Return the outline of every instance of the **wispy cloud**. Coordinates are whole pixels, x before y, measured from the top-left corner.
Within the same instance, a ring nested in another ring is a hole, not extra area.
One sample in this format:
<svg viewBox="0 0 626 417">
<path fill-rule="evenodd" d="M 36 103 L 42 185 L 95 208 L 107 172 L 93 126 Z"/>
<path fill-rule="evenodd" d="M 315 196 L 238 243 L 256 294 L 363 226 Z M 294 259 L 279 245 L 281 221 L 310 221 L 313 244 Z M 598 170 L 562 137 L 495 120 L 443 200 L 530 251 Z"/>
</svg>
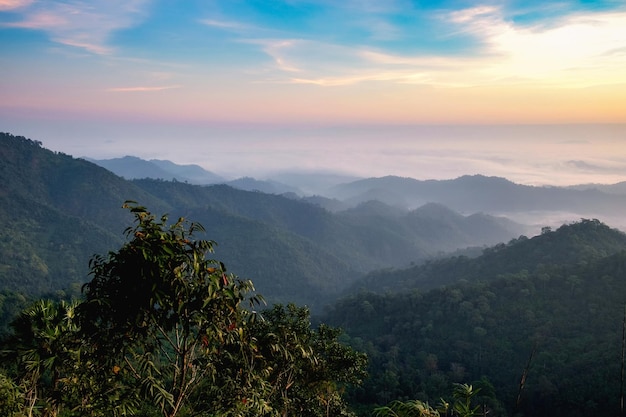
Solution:
<svg viewBox="0 0 626 417">
<path fill-rule="evenodd" d="M 426 84 L 436 86 L 468 86 L 472 83 L 458 72 L 460 64 L 467 70 L 480 65 L 481 61 L 474 58 L 457 58 L 441 56 L 410 56 L 394 55 L 379 51 L 360 47 L 353 47 L 301 39 L 299 40 L 257 40 L 248 42 L 261 45 L 263 51 L 272 58 L 277 70 L 291 74 L 281 81 L 297 84 L 310 84 L 329 87 L 334 86 L 352 85 L 365 82 L 380 81 L 402 84 Z M 295 78 L 292 73 L 299 73 Z M 271 80 L 274 82 L 281 77 Z"/>
<path fill-rule="evenodd" d="M 119 92 L 123 93 L 128 92 L 155 92 L 180 88 L 183 86 L 179 85 L 169 85 L 167 86 L 144 86 L 122 87 L 117 87 L 106 89 L 107 92 Z"/>
<path fill-rule="evenodd" d="M 201 23 L 208 26 L 230 31 L 238 33 L 246 33 L 253 30 L 257 30 L 260 29 L 255 26 L 240 22 L 231 20 L 209 19 L 201 19 L 200 22 Z"/>
<path fill-rule="evenodd" d="M 565 162 L 565 165 L 570 168 L 580 171 L 590 173 L 597 173 L 618 174 L 622 174 L 626 173 L 626 166 L 622 160 L 621 163 L 617 163 L 617 161 L 607 161 L 591 162 L 583 160 L 570 160 Z"/>
<path fill-rule="evenodd" d="M 437 15 L 448 36 L 470 38 L 474 42 L 466 50 L 425 54 L 392 52 L 384 47 L 365 44 L 332 43 L 309 39 L 292 39 L 254 40 L 273 60 L 277 69 L 289 73 L 298 72 L 298 77 L 287 75 L 289 82 L 314 84 L 322 86 L 338 86 L 373 81 L 425 84 L 444 87 L 463 87 L 512 84 L 530 84 L 562 88 L 576 88 L 626 82 L 626 74 L 623 70 L 626 65 L 626 12 L 573 14 L 539 25 L 518 24 L 507 19 L 502 8 L 490 6 L 480 6 Z M 399 36 L 391 24 L 381 19 L 381 27 L 388 29 L 390 38 Z"/>
<path fill-rule="evenodd" d="M 5 6 L 19 3 L 19 7 L 14 10 L 20 16 L 16 21 L 4 23 L 2 26 L 44 31 L 54 42 L 83 49 L 95 54 L 109 54 L 113 52 L 113 47 L 108 44 L 110 36 L 115 31 L 131 27 L 144 17 L 144 7 L 148 4 L 148 0 L 105 0 L 64 2 L 60 1 L 45 1 L 33 2 L 14 0 L 0 0 L 0 10 Z"/>
<path fill-rule="evenodd" d="M 450 14 L 450 22 L 458 24 L 460 30 L 478 39 L 484 47 L 481 53 L 484 58 L 481 71 L 495 80 L 516 78 L 521 80 L 534 81 L 562 87 L 582 87 L 626 81 L 623 69 L 626 64 L 626 12 L 574 14 L 553 20 L 550 25 L 544 24 L 536 26 L 519 26 L 505 19 L 500 8 L 481 7 L 457 12 Z"/>
<path fill-rule="evenodd" d="M 0 0 L 0 11 L 4 11 L 18 9 L 29 5 L 35 0 Z"/>
</svg>

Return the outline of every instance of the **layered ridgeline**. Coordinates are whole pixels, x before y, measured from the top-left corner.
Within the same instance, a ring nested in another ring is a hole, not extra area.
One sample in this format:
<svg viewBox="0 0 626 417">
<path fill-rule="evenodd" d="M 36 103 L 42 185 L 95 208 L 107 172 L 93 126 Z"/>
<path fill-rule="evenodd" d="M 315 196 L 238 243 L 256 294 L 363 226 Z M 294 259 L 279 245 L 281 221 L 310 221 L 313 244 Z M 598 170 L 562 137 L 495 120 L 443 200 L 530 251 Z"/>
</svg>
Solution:
<svg viewBox="0 0 626 417">
<path fill-rule="evenodd" d="M 381 201 L 390 206 L 413 210 L 428 203 L 438 203 L 458 212 L 467 214 L 479 212 L 504 215 L 508 217 L 521 219 L 525 222 L 542 225 L 557 225 L 581 218 L 601 218 L 613 225 L 626 226 L 623 221 L 621 208 L 626 204 L 626 182 L 614 184 L 585 184 L 566 187 L 520 185 L 503 178 L 478 175 L 468 175 L 448 180 L 422 180 L 392 176 L 361 179 L 347 176 L 321 172 L 284 172 L 265 179 L 244 178 L 228 181 L 211 172 L 194 165 L 179 165 L 166 161 L 152 160 L 148 161 L 128 156 L 121 158 L 92 161 L 127 179 L 147 178 L 160 179 L 173 179 L 199 184 L 227 183 L 235 188 L 277 194 L 291 193 L 333 211 L 344 210 L 369 201 Z"/>
<path fill-rule="evenodd" d="M 253 280 L 258 290 L 270 301 L 295 302 L 319 307 L 365 273 L 374 269 L 418 263 L 443 252 L 465 247 L 488 245 L 507 240 L 526 232 L 521 225 L 487 215 L 463 216 L 442 207 L 433 210 L 432 206 L 410 212 L 396 209 L 381 203 L 367 203 L 350 210 L 333 213 L 305 200 L 245 191 L 222 185 L 202 186 L 181 182 L 149 179 L 128 181 L 88 161 L 45 149 L 39 142 L 3 133 L 0 137 L 0 159 L 2 241 L 0 251 L 0 282 L 5 289 L 16 290 L 34 295 L 80 285 L 87 280 L 88 262 L 93 254 L 102 254 L 119 245 L 120 233 L 130 225 L 131 218 L 121 207 L 124 201 L 133 200 L 147 207 L 154 213 L 167 213 L 173 218 L 183 216 L 203 224 L 207 230 L 207 238 L 217 241 L 217 256 L 236 274 Z"/>
<path fill-rule="evenodd" d="M 492 415 L 575 416 L 619 414 L 622 335 L 626 298 L 626 235 L 596 220 L 584 220 L 529 239 L 520 239 L 488 249 L 483 255 L 473 259 L 453 257 L 406 270 L 373 274 L 360 283 L 361 291 L 339 301 L 324 316 L 325 321 L 344 328 L 356 348 L 367 352 L 370 359 L 370 377 L 362 388 L 353 393 L 354 401 L 361 404 L 384 404 L 393 399 L 421 399 L 436 405 L 440 397 L 449 398 L 454 383 L 472 383 L 481 389 L 477 400 Z"/>
<path fill-rule="evenodd" d="M 563 211 L 614 215 L 626 201 L 626 195 L 623 185 L 616 184 L 612 186 L 591 185 L 574 187 L 541 187 L 516 184 L 504 178 L 475 175 L 467 175 L 451 180 L 420 180 L 392 176 L 364 179 L 338 185 L 329 190 L 326 195 L 356 204 L 360 202 L 376 199 L 395 205 L 407 207 L 417 207 L 429 202 L 435 202 L 443 204 L 454 210 L 462 212 L 475 212 L 479 211 L 496 212 Z"/>
<path fill-rule="evenodd" d="M 205 184 L 220 183 L 224 182 L 224 178 L 216 174 L 206 170 L 197 165 L 179 165 L 166 160 L 157 160 L 155 159 L 147 161 L 137 157 L 131 156 L 124 156 L 126 157 L 101 160 L 86 158 L 86 159 L 126 179 L 139 179 L 148 178 L 187 182 L 195 184 Z"/>
</svg>

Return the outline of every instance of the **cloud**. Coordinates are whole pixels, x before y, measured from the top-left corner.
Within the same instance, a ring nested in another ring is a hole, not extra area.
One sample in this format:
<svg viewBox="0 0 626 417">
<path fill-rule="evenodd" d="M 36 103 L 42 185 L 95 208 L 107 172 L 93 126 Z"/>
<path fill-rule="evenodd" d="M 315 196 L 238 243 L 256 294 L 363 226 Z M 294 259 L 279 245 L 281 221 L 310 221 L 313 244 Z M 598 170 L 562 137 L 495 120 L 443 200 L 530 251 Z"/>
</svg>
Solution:
<svg viewBox="0 0 626 417">
<path fill-rule="evenodd" d="M 459 25 L 460 30 L 477 38 L 484 47 L 479 53 L 484 57 L 481 72 L 490 76 L 492 80 L 513 79 L 532 81 L 563 87 L 582 87 L 626 81 L 623 68 L 626 63 L 626 12 L 573 14 L 553 20 L 550 25 L 522 26 L 505 19 L 501 9 L 490 7 L 479 7 L 449 14 L 449 22 Z"/>
<path fill-rule="evenodd" d="M 566 166 L 573 169 L 587 173 L 610 174 L 624 174 L 626 171 L 626 166 L 623 161 L 620 163 L 617 161 L 597 163 L 590 162 L 583 160 L 569 160 L 565 162 Z"/>
<path fill-rule="evenodd" d="M 490 20 L 499 20 L 497 16 L 499 9 L 492 6 L 480 6 L 452 12 L 449 15 L 449 20 L 455 23 L 460 24 L 471 23 L 477 21 L 479 18 L 481 21 Z M 488 30 L 488 27 L 476 27 L 476 29 L 483 30 Z"/>
<path fill-rule="evenodd" d="M 252 31 L 262 30 L 255 26 L 240 22 L 231 20 L 204 19 L 200 19 L 200 23 L 208 26 L 241 34 L 248 33 Z"/>
<path fill-rule="evenodd" d="M 2 25 L 8 27 L 43 31 L 49 36 L 51 40 L 58 43 L 83 49 L 95 54 L 110 54 L 114 50 L 108 43 L 111 34 L 115 31 L 133 26 L 144 17 L 144 9 L 148 2 L 147 0 L 95 0 L 93 1 L 82 1 L 64 2 L 58 1 L 30 2 L 22 1 L 19 10 L 19 19 Z M 1 0 L 0 7 L 4 4 L 18 3 L 18 0 Z"/>
<path fill-rule="evenodd" d="M 401 34 L 391 23 L 378 16 L 377 21 L 386 37 L 393 40 L 376 47 L 375 42 L 356 45 L 347 40 L 332 43 L 314 39 L 255 39 L 247 42 L 261 44 L 261 49 L 274 61 L 276 69 L 287 73 L 299 72 L 297 77 L 287 75 L 287 82 L 313 84 L 323 86 L 336 86 L 375 81 L 421 84 L 439 87 L 460 87 L 518 85 L 532 85 L 538 87 L 577 88 L 626 83 L 626 74 L 623 70 L 626 65 L 626 12 L 591 12 L 561 16 L 535 25 L 516 23 L 506 17 L 503 8 L 489 6 L 480 6 L 472 8 L 434 15 L 439 22 L 438 33 L 444 33 L 440 52 L 425 53 L 391 52 L 390 46 L 399 52 L 409 39 L 400 39 Z M 445 51 L 445 41 L 456 42 L 460 39 L 467 40 L 465 49 L 457 47 L 454 53 Z M 354 19 L 366 21 L 362 14 Z"/>
<path fill-rule="evenodd" d="M 181 85 L 170 85 L 168 86 L 145 86 L 123 87 L 118 87 L 110 88 L 105 91 L 109 92 L 156 92 L 166 90 L 181 88 Z"/>
<path fill-rule="evenodd" d="M 31 4 L 35 0 L 0 0 L 0 11 L 4 11 L 17 9 L 25 7 Z"/>
<path fill-rule="evenodd" d="M 590 172 L 607 171 L 607 168 L 592 164 L 582 160 L 568 160 L 565 164 L 570 167 L 578 170 Z"/>
<path fill-rule="evenodd" d="M 296 44 L 302 43 L 302 41 L 285 39 L 286 40 L 266 41 L 259 42 L 263 45 L 263 51 L 267 54 L 272 57 L 278 69 L 288 72 L 299 72 L 300 70 L 296 64 L 292 63 L 290 59 L 287 57 L 290 49 L 293 49 Z"/>
</svg>

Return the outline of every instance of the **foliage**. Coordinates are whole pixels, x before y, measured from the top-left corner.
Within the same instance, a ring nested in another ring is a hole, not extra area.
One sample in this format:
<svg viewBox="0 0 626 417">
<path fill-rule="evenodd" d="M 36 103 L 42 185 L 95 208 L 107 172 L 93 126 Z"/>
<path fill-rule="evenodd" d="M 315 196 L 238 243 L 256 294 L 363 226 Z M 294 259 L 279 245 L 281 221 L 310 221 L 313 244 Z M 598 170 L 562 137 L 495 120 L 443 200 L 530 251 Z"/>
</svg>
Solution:
<svg viewBox="0 0 626 417">
<path fill-rule="evenodd" d="M 118 367 L 120 372 L 136 379 L 142 388 L 142 393 L 153 400 L 165 416 L 175 416 L 187 407 L 189 398 L 203 379 L 216 380 L 218 358 L 225 348 L 236 346 L 245 350 L 243 333 L 247 322 L 253 316 L 239 306 L 253 289 L 251 281 L 242 281 L 227 273 L 222 263 L 205 258 L 206 254 L 212 252 L 214 243 L 206 240 L 194 240 L 194 233 L 204 230 L 199 224 L 187 222 L 182 218 L 170 226 L 166 226 L 167 216 L 158 220 L 144 208 L 131 203 L 127 205 L 136 218 L 136 226 L 126 230 L 129 241 L 119 251 L 109 253 L 108 257 L 95 256 L 91 264 L 93 278 L 85 287 L 86 300 L 80 307 L 82 329 L 88 338 L 98 344 L 97 354 L 102 361 L 103 370 Z M 225 396 L 234 387 L 222 387 Z M 258 299 L 252 296 L 250 303 L 258 303 Z"/>
<path fill-rule="evenodd" d="M 171 181 L 147 180 L 128 181 L 88 161 L 49 151 L 39 142 L 0 132 L 0 181 L 4 187 L 0 199 L 0 281 L 3 288 L 39 297 L 44 293 L 60 290 L 72 293 L 86 281 L 90 256 L 122 244 L 117 232 L 130 222 L 129 214 L 118 210 L 119 202 L 128 199 L 142 202 L 158 212 L 169 212 L 174 217 L 192 217 L 210 230 L 211 237 L 221 243 L 220 257 L 237 275 L 254 277 L 255 287 L 267 296 L 270 302 L 307 304 L 313 311 L 319 311 L 361 275 L 371 270 L 419 262 L 440 252 L 470 245 L 490 244 L 522 233 L 515 227 L 505 227 L 496 219 L 466 217 L 441 209 L 436 219 L 425 211 L 402 212 L 380 202 L 381 210 L 372 210 L 366 206 L 341 213 L 331 213 L 302 199 L 239 190 L 223 185 L 206 187 Z"/>
<path fill-rule="evenodd" d="M 347 297 L 335 305 L 323 318 L 329 324 L 342 327 L 350 337 L 352 346 L 368 354 L 370 378 L 359 388 L 350 392 L 352 403 L 369 404 L 372 408 L 396 399 L 414 399 L 433 402 L 442 397 L 451 398 L 455 383 L 469 383 L 479 391 L 475 404 L 485 408 L 491 416 L 519 414 L 541 416 L 611 415 L 618 407 L 621 337 L 621 322 L 626 291 L 626 253 L 619 250 L 619 234 L 594 221 L 584 221 L 499 250 L 507 253 L 506 259 L 520 259 L 537 250 L 546 262 L 533 268 L 502 273 L 500 263 L 493 263 L 493 271 L 487 268 L 486 259 L 490 254 L 466 263 L 466 271 L 481 265 L 485 280 L 478 279 L 423 292 L 417 290 L 382 294 L 363 292 Z M 588 245 L 604 236 L 608 241 L 615 235 L 617 253 L 602 256 L 602 242 L 593 243 L 597 254 L 581 256 L 572 263 L 549 264 L 549 257 L 560 262 L 562 249 Z M 520 382 L 530 355 L 535 350 L 521 393 Z"/>
<path fill-rule="evenodd" d="M 451 409 L 449 403 L 442 399 L 440 401 L 440 407 L 436 408 L 431 407 L 428 403 L 418 400 L 401 401 L 397 400 L 392 401 L 389 405 L 383 407 L 379 407 L 374 410 L 374 417 L 438 417 L 442 414 L 446 416 L 450 413 L 450 415 L 460 417 L 473 417 L 478 415 L 479 405 L 472 405 L 472 401 L 481 389 L 474 389 L 470 384 L 455 384 L 453 392 L 453 403 Z"/>
<path fill-rule="evenodd" d="M 7 377 L 4 373 L 0 373 L 0 415 L 8 417 L 13 417 L 18 413 L 22 400 L 21 398 L 22 394 L 19 389 L 19 387 L 15 384 L 11 378 Z"/>
<path fill-rule="evenodd" d="M 480 406 L 472 404 L 472 400 L 480 390 L 475 390 L 471 384 L 462 384 L 458 383 L 454 385 L 453 396 L 454 401 L 452 406 L 453 414 L 462 417 L 472 417 L 477 416 Z"/>
<path fill-rule="evenodd" d="M 135 217 L 135 224 L 126 230 L 127 242 L 118 250 L 103 256 L 94 256 L 90 265 L 93 277 L 85 286 L 85 299 L 79 302 L 41 300 L 24 310 L 13 323 L 13 334 L 2 342 L 6 370 L 12 379 L 0 380 L 0 395 L 7 413 L 31 416 L 118 416 L 138 414 L 145 416 L 276 416 L 295 413 L 305 416 L 351 415 L 341 395 L 346 385 L 360 383 L 364 375 L 365 356 L 338 342 L 339 330 L 322 325 L 312 331 L 307 308 L 277 306 L 260 317 L 253 309 L 263 300 L 253 293 L 253 284 L 228 273 L 221 262 L 207 258 L 215 242 L 195 239 L 203 226 L 181 219 L 169 225 L 165 215 L 158 219 L 143 207 L 130 202 L 125 205 Z"/>
<path fill-rule="evenodd" d="M 40 300 L 22 312 L 13 324 L 14 333 L 9 341 L 6 359 L 15 363 L 18 378 L 17 382 L 23 394 L 25 414 L 31 416 L 37 411 L 54 416 L 58 414 L 71 389 L 67 388 L 72 384 L 67 378 L 68 372 L 75 364 L 79 357 L 74 344 L 78 329 L 75 313 L 76 303 L 56 302 L 45 300 Z"/>
<path fill-rule="evenodd" d="M 316 417 L 349 415 L 349 411 L 340 394 L 348 384 L 359 385 L 365 376 L 366 356 L 337 341 L 341 331 L 322 324 L 315 330 L 311 329 L 308 309 L 291 304 L 286 307 L 278 305 L 263 313 L 263 319 L 255 322 L 251 330 L 256 340 L 264 366 L 269 372 L 267 379 L 272 388 L 269 398 L 282 415 L 292 415 Z"/>
<path fill-rule="evenodd" d="M 439 417 L 440 415 L 439 411 L 431 407 L 428 403 L 417 400 L 411 400 L 403 402 L 404 401 L 395 400 L 388 405 L 383 407 L 376 408 L 374 411 L 374 417 Z"/>
</svg>

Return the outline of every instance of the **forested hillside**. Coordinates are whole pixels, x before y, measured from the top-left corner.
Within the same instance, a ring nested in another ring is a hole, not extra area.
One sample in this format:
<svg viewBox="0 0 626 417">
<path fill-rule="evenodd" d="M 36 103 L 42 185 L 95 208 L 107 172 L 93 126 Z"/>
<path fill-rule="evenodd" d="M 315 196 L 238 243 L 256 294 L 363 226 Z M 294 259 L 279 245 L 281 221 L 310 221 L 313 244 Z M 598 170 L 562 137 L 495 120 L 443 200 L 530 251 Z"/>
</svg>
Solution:
<svg viewBox="0 0 626 417">
<path fill-rule="evenodd" d="M 370 377 L 362 388 L 353 393 L 353 400 L 360 404 L 384 404 L 393 399 L 419 399 L 435 404 L 441 396 L 449 396 L 455 382 L 472 383 L 483 390 L 480 398 L 492 415 L 566 416 L 613 415 L 619 413 L 622 330 L 626 300 L 626 240 L 625 235 L 595 220 L 585 220 L 541 235 L 533 239 L 524 239 L 487 250 L 484 255 L 475 259 L 454 258 L 435 262 L 406 274 L 404 278 L 384 287 L 388 292 L 371 292 L 363 291 L 347 297 L 334 305 L 324 316 L 325 321 L 342 327 L 351 338 L 353 346 L 368 353 L 370 360 Z M 392 274 L 370 277 L 370 281 L 394 279 Z M 435 289 L 423 291 L 421 285 Z"/>
<path fill-rule="evenodd" d="M 395 401 L 421 400 L 433 405 L 451 397 L 458 382 L 478 389 L 471 405 L 489 416 L 563 416 L 614 415 L 619 413 L 626 292 L 626 235 L 595 219 L 584 219 L 526 238 L 518 224 L 483 214 L 464 216 L 440 204 L 428 203 L 410 211 L 377 200 L 331 212 L 305 199 L 239 190 L 225 185 L 201 186 L 181 182 L 149 179 L 127 181 L 89 162 L 44 149 L 37 141 L 2 133 L 0 152 L 0 219 L 3 223 L 0 247 L 0 339 L 10 354 L 0 375 L 0 395 L 15 395 L 13 406 L 25 399 L 57 413 L 63 406 L 69 415 L 98 415 L 98 410 L 126 408 L 147 415 L 184 413 L 172 398 L 180 398 L 190 410 L 246 411 L 247 415 L 279 415 L 284 412 L 319 417 L 329 410 L 351 415 L 341 396 L 344 390 L 360 415 L 370 416 L 374 408 Z M 311 329 L 307 308 L 277 306 L 258 321 L 240 303 L 252 296 L 252 283 L 236 277 L 249 279 L 268 300 L 312 305 L 321 313 L 314 320 L 343 328 L 345 334 L 324 325 Z M 176 361 L 192 361 L 194 372 L 212 371 L 210 379 L 197 379 L 190 375 L 167 379 L 182 369 Z M 446 256 L 444 252 L 480 245 L 480 256 Z M 171 332 L 187 332 L 190 321 L 198 328 L 187 334 L 190 350 L 183 349 Z M 159 216 L 166 213 L 173 222 L 180 216 L 203 225 L 206 231 L 184 221 L 167 228 Z M 12 338 L 5 339 L 9 321 L 21 310 Z M 359 388 L 350 385 L 362 380 L 365 356 L 369 357 L 369 376 Z M 133 202 L 122 209 L 124 200 L 136 200 L 152 209 L 155 218 Z M 79 287 L 86 282 L 85 292 L 73 304 L 59 301 L 79 294 Z M 197 262 L 213 247 L 217 261 Z M 187 395 L 176 384 L 190 382 L 195 393 Z M 192 234 L 218 243 L 189 240 Z M 217 387 L 225 387 L 233 396 L 225 398 Z M 29 306 L 37 297 L 53 298 Z M 190 282 L 178 280 L 188 270 Z M 43 360 L 32 369 L 32 357 Z M 203 358 L 203 365 L 186 355 Z"/>
<path fill-rule="evenodd" d="M 125 200 L 137 201 L 160 213 L 194 218 L 208 228 L 207 236 L 218 243 L 217 252 L 235 273 L 253 279 L 258 289 L 270 301 L 295 302 L 321 307 L 357 278 L 370 270 L 419 262 L 443 252 L 465 247 L 493 244 L 517 236 L 524 230 L 523 226 L 488 216 L 461 216 L 442 207 L 436 221 L 430 216 L 423 217 L 419 211 L 399 214 L 389 206 L 382 205 L 376 214 L 364 207 L 335 214 L 306 201 L 283 196 L 237 190 L 227 186 L 199 186 L 177 181 L 149 180 L 128 181 L 90 162 L 47 150 L 39 142 L 2 133 L 0 158 L 3 189 L 2 220 L 4 224 L 0 268 L 0 280 L 5 288 L 35 294 L 78 287 L 87 280 L 87 266 L 92 255 L 105 253 L 120 242 L 120 233 L 128 226 L 129 217 L 120 207 Z"/>
<path fill-rule="evenodd" d="M 0 282 L 3 288 L 31 294 L 57 290 L 66 290 L 73 284 L 80 286 L 86 281 L 89 258 L 95 253 L 104 253 L 121 242 L 120 232 L 129 224 L 131 217 L 119 207 L 128 195 L 165 212 L 166 206 L 157 199 L 134 185 L 91 163 L 64 154 L 52 152 L 43 148 L 39 142 L 6 134 L 0 134 L 0 223 Z"/>
<path fill-rule="evenodd" d="M 371 272 L 353 284 L 349 291 L 365 290 L 379 292 L 396 292 L 414 289 L 426 290 L 461 281 L 475 282 L 492 280 L 507 274 L 513 274 L 523 271 L 532 273 L 547 266 L 576 265 L 594 261 L 621 251 L 626 250 L 626 233 L 613 229 L 597 220 L 586 219 L 569 225 L 563 225 L 554 233 L 547 227 L 541 235 L 529 239 L 524 236 L 484 249 L 482 256 L 475 258 L 459 256 L 433 260 L 405 269 L 390 269 Z"/>
</svg>

